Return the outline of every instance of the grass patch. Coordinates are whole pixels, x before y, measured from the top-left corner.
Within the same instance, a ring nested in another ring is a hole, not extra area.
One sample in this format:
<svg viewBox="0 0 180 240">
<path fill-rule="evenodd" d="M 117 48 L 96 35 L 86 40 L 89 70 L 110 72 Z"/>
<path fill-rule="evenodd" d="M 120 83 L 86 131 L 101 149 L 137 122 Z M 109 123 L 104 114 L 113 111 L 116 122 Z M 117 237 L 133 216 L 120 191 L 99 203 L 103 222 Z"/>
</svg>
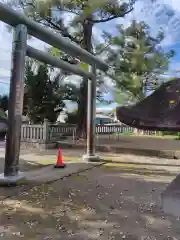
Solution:
<svg viewBox="0 0 180 240">
<path fill-rule="evenodd" d="M 76 163 L 83 162 L 83 160 L 79 157 L 80 158 L 76 157 L 66 157 L 66 155 L 63 159 L 63 162 L 68 163 L 73 163 L 78 162 Z M 57 160 L 56 158 L 53 158 L 49 159 L 39 160 L 37 163 L 41 165 L 48 165 L 55 164 Z M 103 156 L 104 161 L 111 161 L 113 162 L 113 160 L 116 161 L 123 162 L 127 162 L 122 160 L 123 159 L 117 159 L 117 157 Z M 111 163 L 113 164 L 115 163 Z"/>
<path fill-rule="evenodd" d="M 125 161 L 123 162 L 118 162 L 120 163 L 114 162 L 116 163 L 111 162 L 113 163 L 105 163 L 104 166 L 107 167 L 124 167 L 135 168 L 139 168 L 139 166 L 143 166 L 143 164 L 141 165 L 139 165 L 127 163 Z"/>
<path fill-rule="evenodd" d="M 38 163 L 42 165 L 48 165 L 55 164 L 57 160 L 56 158 L 53 158 L 49 159 L 40 160 L 36 163 Z M 72 157 L 65 157 L 64 156 L 63 161 L 67 163 L 70 162 L 80 162 L 81 159 L 80 158 Z"/>
</svg>

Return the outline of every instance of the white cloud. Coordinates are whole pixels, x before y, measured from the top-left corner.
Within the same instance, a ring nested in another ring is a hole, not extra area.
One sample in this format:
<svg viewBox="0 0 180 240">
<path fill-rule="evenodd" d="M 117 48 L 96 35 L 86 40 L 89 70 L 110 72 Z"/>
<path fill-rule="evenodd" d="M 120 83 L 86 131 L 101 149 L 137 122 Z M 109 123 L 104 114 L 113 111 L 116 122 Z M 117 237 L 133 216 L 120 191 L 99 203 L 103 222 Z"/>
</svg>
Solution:
<svg viewBox="0 0 180 240">
<path fill-rule="evenodd" d="M 71 75 L 67 77 L 64 79 L 67 83 L 69 83 L 73 84 L 77 86 L 80 85 L 82 79 L 83 78 L 77 75 Z"/>
<path fill-rule="evenodd" d="M 160 29 L 161 27 L 164 31 L 165 35 L 165 39 L 163 43 L 163 46 L 170 46 L 174 44 L 178 41 L 180 41 L 180 9 L 179 0 L 157 0 L 152 3 L 151 1 L 143 0 L 139 0 L 135 5 L 134 11 L 126 17 L 123 21 L 127 24 L 133 19 L 135 19 L 138 21 L 143 21 L 143 20 L 148 23 L 148 24 L 151 28 L 152 34 L 156 35 Z"/>
<path fill-rule="evenodd" d="M 169 65 L 169 69 L 168 73 L 169 77 L 179 77 L 180 71 L 180 62 L 172 61 Z"/>
<path fill-rule="evenodd" d="M 0 60 L 0 77 L 8 77 L 10 76 L 11 58 L 12 40 L 11 34 L 7 31 L 5 24 L 4 25 L 1 21 L 0 24 L 0 42 L 2 43 L 0 47 L 0 53 L 1 51 Z"/>
<path fill-rule="evenodd" d="M 98 26 L 94 26 L 92 31 L 93 37 L 92 38 L 94 43 L 95 41 L 96 45 L 98 43 L 99 44 L 104 42 L 104 40 L 102 36 L 102 29 L 98 28 Z"/>
<path fill-rule="evenodd" d="M 175 11 L 179 11 L 180 13 L 180 9 L 179 0 L 163 0 L 164 3 L 171 6 Z"/>
<path fill-rule="evenodd" d="M 156 35 L 159 31 L 161 27 L 164 30 L 165 36 L 164 42 L 161 44 L 164 46 L 170 46 L 174 44 L 178 41 L 180 41 L 180 9 L 179 0 L 158 0 L 151 2 L 153 1 L 147 0 L 137 0 L 137 1 L 134 6 L 134 10 L 123 18 L 119 18 L 106 23 L 100 24 L 95 26 L 99 26 L 104 30 L 109 31 L 113 33 L 115 32 L 115 25 L 117 24 L 121 24 L 125 26 L 126 27 L 134 20 L 140 21 L 144 21 L 150 26 L 152 35 Z M 101 32 L 100 30 L 99 33 Z"/>
</svg>

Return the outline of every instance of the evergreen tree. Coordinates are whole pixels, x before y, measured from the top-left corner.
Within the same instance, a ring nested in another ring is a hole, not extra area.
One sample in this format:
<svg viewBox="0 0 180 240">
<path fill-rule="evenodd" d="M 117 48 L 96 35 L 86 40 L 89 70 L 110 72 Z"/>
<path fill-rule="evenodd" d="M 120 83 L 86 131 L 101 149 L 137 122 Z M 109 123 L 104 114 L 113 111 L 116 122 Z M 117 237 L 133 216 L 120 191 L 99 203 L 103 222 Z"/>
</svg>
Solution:
<svg viewBox="0 0 180 240">
<path fill-rule="evenodd" d="M 57 113 L 56 109 L 58 108 L 58 112 L 60 112 L 64 106 L 63 100 L 63 96 L 59 93 L 59 84 L 55 81 L 50 80 L 50 76 L 48 73 L 48 67 L 45 65 L 41 64 L 37 66 L 37 74 L 33 69 L 32 62 L 28 61 L 26 64 L 25 85 L 24 104 L 24 115 L 27 115 L 32 123 L 42 123 L 46 117 L 50 122 L 55 122 L 57 118 Z"/>
<path fill-rule="evenodd" d="M 147 91 L 152 91 L 161 84 L 161 79 L 160 75 L 168 69 L 169 59 L 174 55 L 174 51 L 165 52 L 161 46 L 161 43 L 165 37 L 161 31 L 156 37 L 152 37 L 150 33 L 150 28 L 143 22 L 139 22 L 133 21 L 129 27 L 125 28 L 119 24 L 117 27 L 118 31 L 118 35 L 108 40 L 111 41 L 113 48 L 110 49 L 108 60 L 112 66 L 114 70 L 114 74 L 116 79 L 116 88 L 125 92 L 126 91 L 130 98 L 141 99 L 145 97 Z"/>
<path fill-rule="evenodd" d="M 8 108 L 9 96 L 7 95 L 0 95 L 0 110 L 1 108 L 4 112 L 8 110 Z"/>
</svg>

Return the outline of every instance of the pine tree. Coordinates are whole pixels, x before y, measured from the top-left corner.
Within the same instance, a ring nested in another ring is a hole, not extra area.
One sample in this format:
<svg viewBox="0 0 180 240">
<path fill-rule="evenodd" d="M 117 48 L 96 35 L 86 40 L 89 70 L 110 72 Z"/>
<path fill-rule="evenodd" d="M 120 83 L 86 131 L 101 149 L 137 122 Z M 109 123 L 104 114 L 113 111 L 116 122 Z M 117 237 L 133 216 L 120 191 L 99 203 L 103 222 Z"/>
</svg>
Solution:
<svg viewBox="0 0 180 240">
<path fill-rule="evenodd" d="M 164 36 L 161 30 L 156 37 L 152 37 L 150 33 L 150 28 L 143 22 L 139 22 L 133 21 L 129 27 L 125 28 L 121 25 L 117 26 L 118 32 L 117 36 L 110 39 L 113 46 L 109 54 L 109 63 L 113 66 L 114 70 L 114 74 L 116 77 L 116 88 L 125 91 L 129 94 L 136 99 L 141 99 L 145 97 L 147 91 L 152 91 L 161 84 L 161 79 L 160 75 L 168 69 L 169 59 L 175 54 L 174 51 L 165 52 L 161 46 L 161 42 L 164 40 Z"/>
</svg>

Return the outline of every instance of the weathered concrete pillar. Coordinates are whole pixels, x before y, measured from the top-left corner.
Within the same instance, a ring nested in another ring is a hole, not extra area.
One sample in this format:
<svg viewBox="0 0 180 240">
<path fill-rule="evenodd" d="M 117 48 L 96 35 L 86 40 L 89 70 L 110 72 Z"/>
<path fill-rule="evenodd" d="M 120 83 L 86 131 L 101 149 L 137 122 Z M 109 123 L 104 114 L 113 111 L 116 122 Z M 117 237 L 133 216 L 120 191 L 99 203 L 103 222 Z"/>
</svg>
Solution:
<svg viewBox="0 0 180 240">
<path fill-rule="evenodd" d="M 96 88 L 97 84 L 96 75 L 96 67 L 94 64 L 90 69 L 94 77 L 93 78 L 88 80 L 88 96 L 87 117 L 87 152 L 84 156 L 83 154 L 83 160 L 85 160 L 91 162 L 98 162 L 102 160 L 100 157 L 95 154 L 96 138 Z"/>
<path fill-rule="evenodd" d="M 27 27 L 24 25 L 17 25 L 14 30 L 14 33 L 12 47 L 11 73 L 10 82 L 9 105 L 8 112 L 8 125 L 6 145 L 5 159 L 4 174 L 0 176 L 0 184 L 4 181 L 8 183 L 14 183 L 23 177 L 19 172 L 19 162 L 20 146 L 21 130 L 22 114 L 23 108 L 24 86 L 25 61 L 26 54 L 27 38 Z"/>
</svg>

